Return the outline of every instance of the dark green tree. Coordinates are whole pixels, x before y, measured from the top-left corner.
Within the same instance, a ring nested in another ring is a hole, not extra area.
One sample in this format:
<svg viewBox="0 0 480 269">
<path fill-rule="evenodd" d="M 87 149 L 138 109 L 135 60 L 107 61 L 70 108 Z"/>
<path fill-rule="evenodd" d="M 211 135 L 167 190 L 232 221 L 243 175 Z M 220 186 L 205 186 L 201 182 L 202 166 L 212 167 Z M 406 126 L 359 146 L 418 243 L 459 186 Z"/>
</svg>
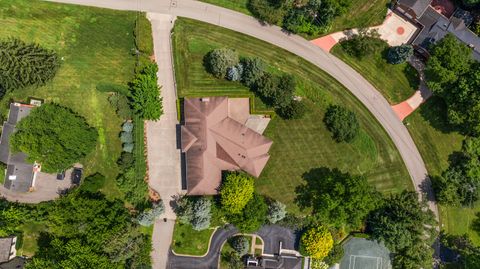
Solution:
<svg viewBox="0 0 480 269">
<path fill-rule="evenodd" d="M 442 233 L 440 237 L 440 241 L 443 246 L 455 252 L 459 256 L 455 261 L 448 264 L 453 268 L 463 268 L 480 269 L 480 248 L 477 246 L 475 246 L 467 235 L 454 235 L 446 234 Z"/>
<path fill-rule="evenodd" d="M 264 74 L 266 70 L 266 63 L 259 58 L 255 57 L 253 58 L 244 58 L 240 61 L 243 67 L 243 71 L 241 80 L 243 84 L 250 88 L 255 87 L 256 83 L 261 79 Z"/>
<path fill-rule="evenodd" d="M 60 65 L 59 58 L 55 52 L 41 47 L 37 44 L 31 43 L 26 43 L 18 39 L 10 39 L 8 40 L 0 41 L 0 90 L 2 97 L 5 91 L 17 89 L 32 85 L 37 86 L 43 85 L 54 77 Z"/>
<path fill-rule="evenodd" d="M 388 49 L 387 60 L 390 64 L 399 64 L 404 62 L 410 57 L 413 55 L 413 47 L 410 45 L 402 45 L 398 46 L 394 46 Z"/>
<path fill-rule="evenodd" d="M 436 232 L 435 228 L 437 224 L 434 215 L 428 208 L 426 202 L 419 202 L 416 192 L 405 191 L 399 194 L 395 194 L 385 199 L 383 205 L 372 213 L 367 220 L 367 227 L 373 239 L 381 241 L 395 254 L 394 265 L 395 268 L 427 268 L 431 267 L 432 263 L 433 248 L 431 247 L 436 237 Z"/>
<path fill-rule="evenodd" d="M 231 214 L 227 216 L 228 221 L 234 225 L 242 232 L 253 232 L 259 229 L 266 222 L 266 218 L 268 211 L 268 206 L 266 203 L 264 198 L 260 195 L 255 193 L 250 200 L 239 214 Z"/>
<path fill-rule="evenodd" d="M 280 24 L 283 20 L 283 18 L 290 7 L 290 1 L 286 0 L 248 0 L 248 8 L 254 16 L 262 21 L 266 22 L 270 24 Z"/>
<path fill-rule="evenodd" d="M 348 39 L 341 42 L 340 44 L 345 51 L 350 55 L 359 58 L 370 56 L 378 52 L 386 46 L 386 42 L 383 40 L 381 40 L 378 31 L 374 30 L 363 29 L 359 29 L 358 33 L 354 35 Z"/>
<path fill-rule="evenodd" d="M 117 178 L 117 185 L 120 190 L 125 194 L 125 199 L 137 208 L 143 208 L 148 202 L 148 184 L 145 182 L 144 175 L 140 175 L 136 172 L 134 167 L 129 167 L 121 174 Z"/>
<path fill-rule="evenodd" d="M 10 137 L 11 146 L 14 151 L 21 151 L 28 155 L 28 160 L 32 162 L 37 161 L 42 165 L 42 169 L 46 172 L 56 172 L 66 170 L 75 163 L 80 161 L 95 148 L 98 136 L 96 130 L 88 125 L 84 118 L 78 115 L 68 108 L 53 104 L 48 103 L 36 108 L 34 108 L 27 117 L 23 118 L 16 126 L 16 132 Z"/>
<path fill-rule="evenodd" d="M 358 135 L 360 128 L 359 123 L 356 116 L 354 112 L 347 109 L 347 108 L 337 105 L 331 105 L 327 110 L 324 118 L 324 122 L 327 128 L 332 134 L 333 139 L 339 142 L 350 142 Z"/>
<path fill-rule="evenodd" d="M 218 48 L 220 49 L 215 49 L 209 52 L 205 57 L 205 66 L 208 72 L 218 78 L 225 78 L 228 67 L 233 67 L 239 63 L 239 56 L 234 50 L 226 48 Z"/>
<path fill-rule="evenodd" d="M 158 85 L 157 78 L 158 67 L 155 63 L 151 63 L 146 65 L 142 72 L 136 74 L 134 79 L 131 84 L 132 93 L 131 96 L 131 104 L 136 113 L 144 120 L 158 120 L 163 113 L 162 104 L 162 99 L 160 96 L 160 89 Z"/>
<path fill-rule="evenodd" d="M 296 190 L 297 196 L 295 200 L 298 206 L 302 209 L 306 208 L 311 209 L 314 216 L 324 222 L 340 227 L 347 225 L 353 229 L 359 228 L 364 222 L 368 214 L 373 210 L 377 208 L 381 201 L 381 196 L 367 181 L 365 177 L 361 176 L 352 176 L 347 173 L 343 173 L 336 169 L 318 168 L 310 171 L 303 176 L 306 183 L 297 187 Z"/>
</svg>

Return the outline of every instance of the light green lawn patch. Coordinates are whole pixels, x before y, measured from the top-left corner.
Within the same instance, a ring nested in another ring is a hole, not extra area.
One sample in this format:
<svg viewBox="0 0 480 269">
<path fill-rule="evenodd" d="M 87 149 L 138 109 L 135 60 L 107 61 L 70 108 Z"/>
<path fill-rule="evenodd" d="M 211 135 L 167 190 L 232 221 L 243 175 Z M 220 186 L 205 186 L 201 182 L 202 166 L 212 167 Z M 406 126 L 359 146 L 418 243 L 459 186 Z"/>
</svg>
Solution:
<svg viewBox="0 0 480 269">
<path fill-rule="evenodd" d="M 358 100 L 336 81 L 315 66 L 284 50 L 254 38 L 216 26 L 192 20 L 180 18 L 176 22 L 173 39 L 175 70 L 179 97 L 220 95 L 234 96 L 251 94 L 249 89 L 240 84 L 220 79 L 216 79 L 206 72 L 202 63 L 204 55 L 213 48 L 228 47 L 235 49 L 241 56 L 258 56 L 270 65 L 271 69 L 277 72 L 284 72 L 294 75 L 297 82 L 296 94 L 304 97 L 311 111 L 302 120 L 285 121 L 276 116 L 270 123 L 264 135 L 274 140 L 270 153 L 271 157 L 261 176 L 256 182 L 256 188 L 261 193 L 286 203 L 290 212 L 300 213 L 294 202 L 295 195 L 295 187 L 303 183 L 302 175 L 312 169 L 320 167 L 330 167 L 357 174 L 364 174 L 372 184 L 385 193 L 396 192 L 412 187 L 410 179 L 402 160 L 393 143 L 380 125 Z M 322 121 L 325 110 L 329 104 L 342 104 L 356 112 L 362 127 L 362 132 L 353 143 L 335 143 Z"/>
<path fill-rule="evenodd" d="M 255 244 L 258 245 L 262 245 L 262 241 L 257 235 Z"/>
<path fill-rule="evenodd" d="M 118 135 L 120 131 L 121 120 L 117 116 L 107 100 L 107 93 L 98 92 L 95 86 L 99 83 L 109 83 L 124 84 L 131 80 L 133 74 L 135 59 L 131 54 L 134 44 L 133 31 L 136 17 L 136 13 L 36 1 L 18 0 L 5 0 L 0 2 L 0 38 L 16 37 L 28 42 L 36 42 L 45 47 L 55 50 L 62 59 L 62 65 L 53 81 L 37 89 L 30 88 L 18 90 L 6 95 L 2 102 L 0 112 L 4 117 L 7 113 L 7 103 L 11 99 L 19 101 L 25 100 L 30 96 L 44 99 L 48 102 L 55 102 L 70 108 L 84 117 L 93 126 L 98 130 L 99 136 L 98 143 L 95 151 L 82 161 L 85 167 L 85 176 L 97 172 L 106 176 L 106 185 L 103 191 L 107 196 L 113 198 L 122 196 L 115 184 L 114 180 L 118 172 L 116 162 L 121 150 L 121 145 Z"/>
<path fill-rule="evenodd" d="M 46 225 L 34 222 L 30 222 L 23 224 L 21 228 L 19 228 L 23 231 L 22 242 L 21 247 L 17 251 L 17 255 L 21 256 L 26 255 L 24 256 L 32 257 L 38 249 L 38 240 L 40 233 L 46 231 Z"/>
<path fill-rule="evenodd" d="M 353 68 L 372 84 L 388 100 L 390 104 L 397 104 L 409 98 L 418 89 L 419 79 L 418 73 L 410 64 L 405 63 L 394 65 L 387 63 L 387 62 L 384 56 L 388 49 L 388 45 L 385 43 L 383 48 L 381 49 L 371 57 L 365 57 L 361 59 L 349 55 L 345 52 L 340 44 L 333 47 L 331 52 Z"/>
<path fill-rule="evenodd" d="M 176 222 L 174 229 L 173 237 L 172 242 L 172 249 L 176 254 L 191 255 L 201 256 L 206 254 L 208 250 L 209 241 L 214 230 L 215 229 L 208 229 L 201 231 L 195 231 L 191 225 L 183 224 Z"/>
<path fill-rule="evenodd" d="M 460 151 L 462 143 L 464 137 L 449 126 L 446 120 L 446 106 L 440 98 L 434 97 L 430 99 L 411 115 L 405 121 L 410 132 L 419 150 L 426 165 L 427 169 L 432 176 L 438 176 L 449 166 L 448 159 L 449 155 L 456 151 Z M 480 246 L 480 237 L 478 233 L 472 229 L 471 224 L 476 219 L 476 215 L 480 210 L 480 203 L 476 203 L 473 208 L 460 208 L 443 206 L 439 206 L 440 212 L 441 226 L 446 232 L 459 235 L 468 234 L 475 244 Z"/>
<path fill-rule="evenodd" d="M 380 25 L 384 21 L 387 11 L 387 7 L 391 0 L 354 0 L 351 5 L 348 12 L 341 16 L 335 18 L 332 28 L 329 32 L 331 33 L 344 30 L 346 29 L 366 27 Z"/>
<path fill-rule="evenodd" d="M 249 0 L 200 0 L 200 1 L 208 3 L 226 8 L 237 11 L 243 13 L 247 15 L 252 15 L 252 14 L 247 7 Z"/>
</svg>

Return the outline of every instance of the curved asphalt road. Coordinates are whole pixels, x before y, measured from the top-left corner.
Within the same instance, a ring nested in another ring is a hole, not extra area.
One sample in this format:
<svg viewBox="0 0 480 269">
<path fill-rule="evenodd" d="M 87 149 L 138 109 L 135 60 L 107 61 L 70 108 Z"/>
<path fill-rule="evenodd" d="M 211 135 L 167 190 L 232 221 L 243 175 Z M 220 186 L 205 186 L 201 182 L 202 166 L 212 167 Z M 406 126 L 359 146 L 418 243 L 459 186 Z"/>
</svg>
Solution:
<svg viewBox="0 0 480 269">
<path fill-rule="evenodd" d="M 280 27 L 263 25 L 254 18 L 234 11 L 201 2 L 190 0 L 52 0 L 52 1 L 125 10 L 137 10 L 167 14 L 194 19 L 217 25 L 249 35 L 273 44 L 297 55 L 314 64 L 329 74 L 341 83 L 359 99 L 375 117 L 385 129 L 393 141 L 400 153 L 411 177 L 416 191 L 421 194 L 425 192 L 429 201 L 429 206 L 438 218 L 438 211 L 433 197 L 433 193 L 424 163 L 407 129 L 398 118 L 385 98 L 368 82 L 357 72 L 337 58 L 312 44 L 300 36 L 285 33 Z"/>
</svg>

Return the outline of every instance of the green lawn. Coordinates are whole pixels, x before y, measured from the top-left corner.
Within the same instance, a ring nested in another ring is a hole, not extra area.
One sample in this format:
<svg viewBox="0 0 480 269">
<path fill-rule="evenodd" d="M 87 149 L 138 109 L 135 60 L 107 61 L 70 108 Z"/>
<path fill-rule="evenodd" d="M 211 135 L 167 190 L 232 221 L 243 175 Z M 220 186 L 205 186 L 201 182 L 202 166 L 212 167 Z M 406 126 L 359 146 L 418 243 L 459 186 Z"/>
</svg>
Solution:
<svg viewBox="0 0 480 269">
<path fill-rule="evenodd" d="M 388 48 L 388 44 L 385 43 L 383 48 L 376 53 L 371 57 L 365 57 L 361 59 L 348 55 L 344 50 L 341 45 L 336 45 L 331 52 L 353 68 L 376 87 L 391 104 L 399 103 L 410 97 L 418 88 L 419 79 L 418 77 L 418 73 L 412 66 L 407 63 L 398 64 L 396 65 L 388 64 L 384 56 Z"/>
<path fill-rule="evenodd" d="M 192 225 L 182 224 L 178 222 L 175 224 L 172 242 L 172 249 L 176 254 L 193 255 L 201 256 L 207 253 L 209 241 L 214 229 L 208 229 L 201 231 L 197 231 L 193 230 Z"/>
<path fill-rule="evenodd" d="M 62 58 L 62 65 L 54 79 L 46 85 L 37 89 L 29 88 L 15 91 L 9 94 L 4 98 L 0 107 L 0 112 L 4 117 L 7 112 L 7 103 L 11 99 L 20 101 L 25 100 L 30 96 L 44 99 L 48 102 L 55 102 L 70 108 L 87 119 L 88 123 L 96 127 L 99 134 L 99 140 L 95 151 L 82 161 L 85 167 L 85 175 L 99 172 L 105 175 L 107 180 L 104 192 L 110 197 L 119 197 L 120 194 L 116 187 L 114 180 L 117 174 L 117 167 L 116 162 L 121 150 L 121 144 L 118 138 L 121 122 L 107 100 L 107 94 L 96 90 L 96 84 L 101 82 L 123 84 L 131 80 L 135 63 L 135 59 L 131 54 L 134 44 L 133 30 L 136 16 L 134 12 L 115 11 L 111 10 L 59 4 L 40 1 L 16 0 L 5 0 L 0 2 L 0 38 L 17 37 L 29 42 L 36 42 L 45 47 L 55 50 Z"/>
<path fill-rule="evenodd" d="M 442 100 L 438 98 L 431 98 L 416 111 L 406 119 L 406 123 L 411 134 L 420 152 L 430 174 L 434 176 L 439 176 L 448 166 L 448 158 L 450 154 L 461 149 L 461 145 L 464 137 L 451 128 L 446 122 L 446 107 Z M 472 223 L 476 218 L 476 214 L 480 212 L 480 203 L 476 203 L 473 208 L 460 208 L 440 206 L 440 216 L 442 229 L 449 233 L 461 235 L 467 233 L 474 243 L 480 246 L 480 235 L 470 227 Z"/>
<path fill-rule="evenodd" d="M 200 1 L 212 4 L 226 8 L 237 11 L 243 13 L 247 15 L 252 15 L 248 8 L 247 7 L 249 0 L 200 0 Z"/>
<path fill-rule="evenodd" d="M 351 5 L 348 12 L 343 15 L 336 18 L 335 19 L 330 33 L 341 31 L 346 29 L 366 27 L 372 26 L 379 25 L 384 21 L 387 11 L 387 6 L 390 2 L 390 0 L 354 0 Z"/>
<path fill-rule="evenodd" d="M 334 167 L 357 174 L 363 174 L 382 192 L 395 192 L 411 187 L 410 178 L 396 148 L 384 130 L 363 105 L 335 80 L 311 64 L 292 54 L 274 46 L 253 38 L 223 28 L 191 20 L 180 18 L 176 23 L 173 40 L 178 96 L 221 95 L 237 96 L 239 94 L 249 95 L 249 90 L 240 84 L 214 78 L 205 71 L 202 62 L 204 55 L 211 49 L 221 47 L 230 47 L 236 49 L 242 56 L 259 56 L 274 69 L 294 75 L 297 81 L 297 94 L 307 98 L 307 103 L 311 110 L 304 119 L 287 121 L 275 116 L 264 134 L 274 141 L 270 153 L 271 157 L 261 176 L 256 182 L 257 188 L 261 193 L 286 203 L 291 211 L 299 213 L 293 202 L 295 195 L 294 188 L 303 182 L 302 175 L 312 169 L 320 167 Z M 327 106 L 333 103 L 340 103 L 355 111 L 361 123 L 362 131 L 358 138 L 351 144 L 334 142 L 322 121 L 323 115 Z"/>
</svg>

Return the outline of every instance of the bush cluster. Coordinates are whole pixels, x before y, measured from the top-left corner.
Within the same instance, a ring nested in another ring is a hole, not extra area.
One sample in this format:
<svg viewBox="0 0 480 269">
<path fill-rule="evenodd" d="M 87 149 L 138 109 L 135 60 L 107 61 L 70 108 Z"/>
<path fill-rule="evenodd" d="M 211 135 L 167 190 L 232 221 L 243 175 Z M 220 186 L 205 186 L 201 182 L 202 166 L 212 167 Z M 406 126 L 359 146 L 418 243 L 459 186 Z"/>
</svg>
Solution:
<svg viewBox="0 0 480 269">
<path fill-rule="evenodd" d="M 380 35 L 377 30 L 359 29 L 358 33 L 345 40 L 343 40 L 340 44 L 345 51 L 350 55 L 361 59 L 365 57 L 371 56 L 386 46 L 386 42 L 384 40 L 380 39 Z"/>
<path fill-rule="evenodd" d="M 388 63 L 393 64 L 399 64 L 404 62 L 410 57 L 413 55 L 413 47 L 410 45 L 401 45 L 399 46 L 394 46 L 389 48 L 387 55 L 387 59 Z"/>
<path fill-rule="evenodd" d="M 189 197 L 183 196 L 176 200 L 175 214 L 177 214 L 178 218 L 181 223 L 188 224 L 192 225 L 193 229 L 199 231 L 204 230 L 210 227 L 212 215 L 212 204 L 211 200 L 205 197 Z"/>
<path fill-rule="evenodd" d="M 345 13 L 351 5 L 352 0 L 317 0 L 299 1 L 255 0 L 248 1 L 248 9 L 259 19 L 267 23 L 280 25 L 291 32 L 298 33 L 303 33 L 309 35 L 318 35 L 329 31 L 333 22 L 336 17 Z"/>
<path fill-rule="evenodd" d="M 145 120 L 158 120 L 163 113 L 162 104 L 162 99 L 160 96 L 160 90 L 157 79 L 158 66 L 154 63 L 148 63 L 142 70 L 142 71 L 136 74 L 134 79 L 131 83 L 131 105 L 136 114 Z"/>
<path fill-rule="evenodd" d="M 296 85 L 295 80 L 293 76 L 284 74 L 280 75 L 274 74 L 267 71 L 267 66 L 260 58 L 242 58 L 240 61 L 238 55 L 234 50 L 222 48 L 210 51 L 205 57 L 205 65 L 208 72 L 219 78 L 225 78 L 231 81 L 239 81 L 249 88 L 262 98 L 265 103 L 274 108 L 281 117 L 287 119 L 299 119 L 306 113 L 307 109 L 304 103 L 298 100 L 294 100 L 294 96 Z"/>
</svg>

